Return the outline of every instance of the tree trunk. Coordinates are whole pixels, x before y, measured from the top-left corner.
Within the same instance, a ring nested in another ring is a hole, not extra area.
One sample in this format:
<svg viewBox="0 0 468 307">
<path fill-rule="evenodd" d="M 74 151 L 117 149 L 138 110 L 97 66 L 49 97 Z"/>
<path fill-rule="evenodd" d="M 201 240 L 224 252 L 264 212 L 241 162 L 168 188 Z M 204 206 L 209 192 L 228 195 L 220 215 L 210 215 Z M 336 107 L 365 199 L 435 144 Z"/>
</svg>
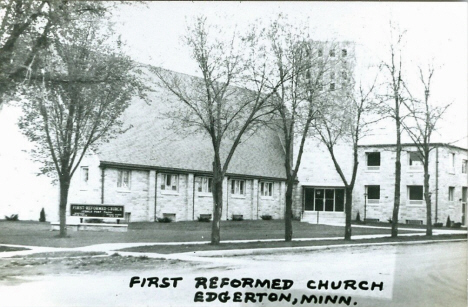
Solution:
<svg viewBox="0 0 468 307">
<path fill-rule="evenodd" d="M 59 212 L 60 228 L 60 232 L 59 236 L 63 238 L 67 236 L 66 219 L 66 211 L 68 200 L 68 196 L 70 184 L 70 180 L 60 180 L 60 195 Z"/>
<path fill-rule="evenodd" d="M 426 161 L 424 167 L 424 196 L 426 204 L 426 221 L 427 225 L 426 230 L 426 235 L 428 236 L 432 236 L 432 215 L 430 189 L 429 180 L 430 178 L 428 166 L 428 161 Z M 427 152 L 426 158 L 427 160 L 429 156 Z"/>
<path fill-rule="evenodd" d="M 219 166 L 219 164 L 214 163 L 213 176 L 213 186 L 212 190 L 213 200 L 213 216 L 211 236 L 211 244 L 215 245 L 219 245 L 221 240 L 220 235 L 220 221 L 222 216 L 223 196 L 223 176 Z"/>
<path fill-rule="evenodd" d="M 294 179 L 288 179 L 287 181 L 286 196 L 285 194 L 286 199 L 285 210 L 285 217 L 284 215 L 285 223 L 285 241 L 288 242 L 292 241 L 293 232 L 292 223 L 292 213 L 293 195 L 293 191 Z"/>
<path fill-rule="evenodd" d="M 399 119 L 396 120 L 397 136 L 396 152 L 395 171 L 395 181 L 394 188 L 395 186 L 394 195 L 394 203 L 392 219 L 392 224 L 391 237 L 398 237 L 398 222 L 400 202 L 400 197 L 401 191 L 400 193 L 401 179 L 401 145 L 400 124 Z"/>
<path fill-rule="evenodd" d="M 352 200 L 353 188 L 351 187 L 346 187 L 345 190 L 345 195 L 346 193 L 345 200 L 345 232 L 344 239 L 347 240 L 351 240 L 351 232 L 352 234 L 351 225 L 352 204 Z"/>
</svg>

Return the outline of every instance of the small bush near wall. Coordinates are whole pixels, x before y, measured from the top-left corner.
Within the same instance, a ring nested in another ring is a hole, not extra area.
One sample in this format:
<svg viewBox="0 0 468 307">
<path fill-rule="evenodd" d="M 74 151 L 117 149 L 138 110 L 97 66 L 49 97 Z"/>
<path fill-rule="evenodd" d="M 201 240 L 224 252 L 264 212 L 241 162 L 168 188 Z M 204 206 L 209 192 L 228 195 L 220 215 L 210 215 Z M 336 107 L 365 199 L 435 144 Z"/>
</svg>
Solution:
<svg viewBox="0 0 468 307">
<path fill-rule="evenodd" d="M 439 222 L 438 223 L 434 223 L 433 226 L 436 227 L 443 227 L 443 223 Z"/>
<path fill-rule="evenodd" d="M 161 218 L 157 218 L 157 221 L 161 223 L 168 223 L 172 222 L 172 219 L 168 217 L 165 217 Z"/>
<path fill-rule="evenodd" d="M 292 220 L 296 221 L 300 221 L 301 219 L 301 217 L 299 216 L 293 215 L 292 218 Z"/>
<path fill-rule="evenodd" d="M 46 222 L 46 218 L 44 208 L 42 208 L 42 210 L 40 212 L 40 216 L 39 221 L 42 222 Z"/>
<path fill-rule="evenodd" d="M 462 223 L 458 222 L 455 223 L 454 222 L 452 228 L 461 228 Z"/>
<path fill-rule="evenodd" d="M 451 224 L 450 216 L 448 216 L 446 222 L 446 227 L 451 227 L 452 223 Z"/>
<path fill-rule="evenodd" d="M 232 220 L 235 221 L 243 221 L 243 215 L 232 215 Z"/>
<path fill-rule="evenodd" d="M 272 220 L 273 219 L 271 215 L 262 215 L 261 218 L 263 220 Z"/>
<path fill-rule="evenodd" d="M 5 216 L 5 219 L 8 221 L 17 221 L 18 219 L 18 214 L 13 214 L 10 216 Z"/>
</svg>

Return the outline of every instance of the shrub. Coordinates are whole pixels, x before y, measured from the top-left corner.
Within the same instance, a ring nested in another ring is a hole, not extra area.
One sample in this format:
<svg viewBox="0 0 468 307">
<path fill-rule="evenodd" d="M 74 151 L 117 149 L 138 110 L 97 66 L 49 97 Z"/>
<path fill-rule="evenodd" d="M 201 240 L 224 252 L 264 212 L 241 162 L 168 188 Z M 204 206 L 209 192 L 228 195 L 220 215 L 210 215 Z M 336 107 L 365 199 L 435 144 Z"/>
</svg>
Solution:
<svg viewBox="0 0 468 307">
<path fill-rule="evenodd" d="M 168 223 L 172 222 L 172 219 L 168 217 L 165 217 L 161 218 L 157 218 L 157 221 L 161 223 Z"/>
<path fill-rule="evenodd" d="M 261 218 L 263 220 L 272 220 L 273 219 L 271 215 L 262 215 Z"/>
<path fill-rule="evenodd" d="M 393 222 L 392 218 L 387 219 L 388 222 L 391 223 Z"/>
<path fill-rule="evenodd" d="M 356 217 L 356 222 L 361 222 L 360 214 L 358 210 Z"/>
<path fill-rule="evenodd" d="M 13 214 L 10 216 L 5 216 L 5 219 L 8 221 L 17 221 L 18 219 L 18 214 Z"/>
<path fill-rule="evenodd" d="M 46 217 L 45 212 L 43 207 L 42 210 L 40 212 L 40 216 L 39 221 L 42 222 L 46 222 Z"/>
<path fill-rule="evenodd" d="M 452 228 L 461 228 L 462 223 L 460 222 L 455 222 L 457 223 L 453 223 Z"/>
<path fill-rule="evenodd" d="M 446 223 L 446 227 L 451 227 L 451 223 L 450 216 L 448 216 L 447 219 Z"/>
<path fill-rule="evenodd" d="M 443 227 L 443 223 L 439 222 L 438 223 L 434 223 L 433 226 L 436 227 Z"/>
<path fill-rule="evenodd" d="M 208 216 L 201 216 L 201 214 L 198 218 L 198 221 L 201 222 L 210 222 L 211 220 L 212 219 Z"/>
<path fill-rule="evenodd" d="M 292 220 L 296 221 L 300 221 L 301 219 L 300 215 L 298 216 L 293 215 L 292 218 Z"/>
<path fill-rule="evenodd" d="M 243 221 L 243 215 L 232 215 L 232 220 L 235 221 Z"/>
</svg>

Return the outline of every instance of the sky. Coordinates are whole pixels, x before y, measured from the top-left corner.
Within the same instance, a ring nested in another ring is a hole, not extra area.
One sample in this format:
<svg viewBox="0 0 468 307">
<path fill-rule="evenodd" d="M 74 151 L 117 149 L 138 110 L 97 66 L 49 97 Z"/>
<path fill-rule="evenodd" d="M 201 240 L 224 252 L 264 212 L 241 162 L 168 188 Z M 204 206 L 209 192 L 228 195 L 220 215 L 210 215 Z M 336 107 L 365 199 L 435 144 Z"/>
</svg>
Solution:
<svg viewBox="0 0 468 307">
<path fill-rule="evenodd" d="M 407 66 L 411 73 L 415 73 L 418 65 L 424 67 L 432 61 L 437 68 L 433 82 L 432 98 L 439 104 L 452 103 L 440 125 L 439 133 L 435 135 L 433 141 L 452 142 L 457 141 L 456 145 L 468 147 L 468 126 L 467 61 L 468 47 L 467 2 L 436 3 L 413 2 L 409 3 L 395 2 L 289 2 L 159 2 L 146 2 L 141 5 L 122 6 L 115 15 L 116 29 L 126 43 L 129 55 L 140 62 L 190 74 L 197 75 L 196 64 L 190 57 L 190 51 L 182 45 L 181 36 L 185 33 L 186 25 L 194 16 L 205 15 L 209 22 L 231 28 L 243 29 L 256 20 L 271 20 L 280 13 L 287 15 L 292 22 L 302 23 L 308 21 L 311 31 L 311 38 L 318 40 L 345 40 L 354 41 L 357 46 L 357 61 L 375 63 L 388 58 L 388 44 L 390 40 L 389 21 L 407 31 L 404 55 Z M 385 132 L 386 138 L 378 137 L 380 142 L 394 142 L 391 122 L 387 122 Z M 376 142 L 369 138 L 368 143 Z"/>
</svg>

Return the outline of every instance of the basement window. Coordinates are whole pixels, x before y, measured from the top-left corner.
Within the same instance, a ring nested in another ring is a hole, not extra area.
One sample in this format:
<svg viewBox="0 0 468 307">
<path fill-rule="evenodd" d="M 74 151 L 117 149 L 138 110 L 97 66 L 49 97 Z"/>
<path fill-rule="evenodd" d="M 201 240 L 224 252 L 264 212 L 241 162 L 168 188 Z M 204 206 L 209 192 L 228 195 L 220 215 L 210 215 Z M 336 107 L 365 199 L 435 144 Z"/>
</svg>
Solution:
<svg viewBox="0 0 468 307">
<path fill-rule="evenodd" d="M 462 163 L 462 173 L 466 174 L 467 172 L 468 160 L 463 160 Z"/>
</svg>

